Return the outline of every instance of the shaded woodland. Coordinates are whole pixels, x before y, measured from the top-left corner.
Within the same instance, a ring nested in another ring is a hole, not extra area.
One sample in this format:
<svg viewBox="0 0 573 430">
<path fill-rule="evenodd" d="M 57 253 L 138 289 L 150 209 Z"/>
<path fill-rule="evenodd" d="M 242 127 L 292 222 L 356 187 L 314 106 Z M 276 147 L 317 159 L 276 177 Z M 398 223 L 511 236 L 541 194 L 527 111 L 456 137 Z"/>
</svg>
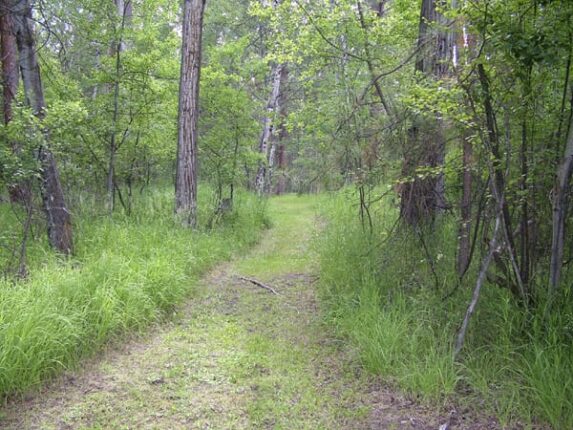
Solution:
<svg viewBox="0 0 573 430">
<path fill-rule="evenodd" d="M 466 390 L 477 396 L 511 398 L 488 403 L 497 414 L 507 414 L 507 421 L 549 422 L 555 429 L 573 426 L 573 378 L 571 282 L 573 257 L 571 187 L 573 168 L 573 2 L 566 0 L 240 0 L 185 0 L 179 3 L 165 0 L 3 0 L 0 4 L 3 125 L 0 129 L 0 268 L 3 278 L 0 309 L 7 309 L 11 288 L 24 289 L 49 261 L 61 266 L 86 264 L 86 242 L 99 240 L 85 226 L 92 222 L 161 226 L 186 235 L 232 232 L 250 244 L 264 225 L 264 199 L 286 193 L 333 193 L 333 203 L 324 207 L 324 217 L 330 220 L 321 240 L 321 292 L 333 318 L 342 320 L 343 332 L 367 352 L 381 334 L 371 330 L 390 315 L 400 315 L 413 331 L 423 323 L 435 330 L 411 341 L 418 342 L 412 357 L 396 352 L 397 362 L 421 356 L 428 345 L 447 369 L 429 385 L 445 385 L 442 394 L 395 377 L 403 388 L 439 398 Z M 0 393 L 20 390 L 18 384 L 0 378 Z M 488 374 L 481 366 L 487 350 L 492 351 L 491 367 L 500 371 Z M 372 349 L 369 364 L 380 360 L 382 345 Z M 393 374 L 379 361 L 372 371 Z M 496 378 L 507 379 L 515 385 L 498 387 Z M 524 418 L 528 405 L 538 405 Z M 361 323 L 349 315 L 365 315 Z"/>
</svg>

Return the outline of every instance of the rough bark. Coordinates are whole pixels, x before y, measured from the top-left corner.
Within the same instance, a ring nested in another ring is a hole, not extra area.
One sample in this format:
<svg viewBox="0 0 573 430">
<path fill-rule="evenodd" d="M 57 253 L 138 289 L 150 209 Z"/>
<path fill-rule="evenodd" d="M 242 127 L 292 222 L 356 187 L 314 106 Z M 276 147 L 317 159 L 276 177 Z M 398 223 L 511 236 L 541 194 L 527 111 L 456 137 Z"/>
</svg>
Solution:
<svg viewBox="0 0 573 430">
<path fill-rule="evenodd" d="M 387 0 L 383 0 L 381 1 L 377 1 L 372 4 L 372 6 L 374 10 L 379 17 L 383 17 L 385 13 L 386 6 Z"/>
<path fill-rule="evenodd" d="M 401 217 L 409 226 L 433 220 L 437 214 L 446 208 L 444 176 L 438 170 L 443 166 L 445 158 L 445 142 L 444 123 L 438 114 L 433 117 L 425 119 L 420 117 L 415 117 L 408 134 L 402 172 L 404 182 L 401 192 Z M 448 22 L 438 9 L 444 5 L 442 0 L 423 0 L 420 18 L 418 44 L 419 53 L 416 63 L 416 71 L 425 76 L 432 79 L 443 79 L 448 75 L 451 61 L 453 41 L 452 35 L 441 27 Z M 417 172 L 420 167 L 436 171 L 418 178 Z"/>
<path fill-rule="evenodd" d="M 448 24 L 445 17 L 440 13 L 439 9 L 443 8 L 447 3 L 443 0 L 423 0 L 420 18 L 418 44 L 419 53 L 417 57 L 416 66 L 416 70 L 430 76 L 438 78 L 446 77 L 449 73 L 452 54 L 452 34 L 442 28 Z"/>
<path fill-rule="evenodd" d="M 255 188 L 258 195 L 263 195 L 268 184 L 269 160 L 274 158 L 274 154 L 270 151 L 272 143 L 271 140 L 273 136 L 275 115 L 279 107 L 279 99 L 281 88 L 281 83 L 284 65 L 278 64 L 273 67 L 272 78 L 272 86 L 271 93 L 267 105 L 266 114 L 263 120 L 263 129 L 258 147 L 259 153 L 263 156 L 265 161 L 260 161 L 255 181 Z"/>
<path fill-rule="evenodd" d="M 56 162 L 52 152 L 43 144 L 38 150 L 38 155 L 41 165 L 41 185 L 43 204 L 47 219 L 47 228 L 49 243 L 53 248 L 66 255 L 72 254 L 73 248 L 71 214 L 67 208 Z M 30 0 L 12 0 L 10 4 L 19 54 L 19 65 L 27 104 L 32 110 L 35 116 L 41 120 L 45 117 L 45 104 L 39 64 L 36 53 L 37 49 L 34 36 L 32 10 Z M 48 131 L 43 129 L 44 137 L 48 139 Z"/>
<path fill-rule="evenodd" d="M 3 102 L 3 112 L 4 124 L 7 125 L 13 119 L 13 104 L 17 94 L 19 79 L 18 53 L 15 32 L 11 16 L 8 9 L 0 11 L 0 30 L 1 40 L 0 45 L 2 68 Z M 31 208 L 31 193 L 29 184 L 25 181 L 9 184 L 9 193 L 11 202 L 21 204 L 26 208 Z M 15 140 L 9 143 L 14 154 L 19 155 L 21 152 L 21 144 Z"/>
<path fill-rule="evenodd" d="M 12 105 L 17 93 L 19 79 L 17 45 L 11 17 L 7 10 L 0 10 L 1 55 L 2 61 L 3 108 L 4 122 L 6 125 L 11 121 L 13 114 Z"/>
<path fill-rule="evenodd" d="M 566 225 L 566 221 L 568 209 L 570 181 L 573 170 L 573 119 L 569 126 L 569 133 L 562 161 L 558 169 L 556 180 L 553 192 L 553 227 L 550 270 L 550 284 L 553 290 L 556 290 L 559 284 L 563 262 Z"/>
<path fill-rule="evenodd" d="M 278 195 L 283 194 L 286 190 L 286 170 L 288 161 L 286 154 L 286 140 L 288 137 L 288 131 L 285 123 L 287 115 L 287 97 L 288 69 L 285 64 L 281 72 L 281 80 L 280 93 L 277 105 L 279 126 L 276 138 L 272 140 L 271 150 L 269 156 L 269 178 L 268 183 L 271 184 L 273 176 L 276 170 L 278 174 L 276 181 L 275 193 Z"/>
<path fill-rule="evenodd" d="M 278 145 L 277 162 L 279 173 L 276 186 L 275 193 L 277 195 L 281 195 L 285 193 L 287 189 L 287 182 L 286 169 L 288 165 L 286 150 L 286 146 L 283 142 Z M 281 138 L 282 141 L 285 138 Z"/>
<path fill-rule="evenodd" d="M 4 124 L 8 125 L 13 117 L 13 103 L 16 97 L 18 89 L 19 77 L 17 43 L 12 22 L 12 18 L 8 10 L 0 9 L 0 51 L 2 66 L 3 104 L 3 110 Z M 26 212 L 26 217 L 22 227 L 22 239 L 20 245 L 18 266 L 16 273 L 18 278 L 23 279 L 27 277 L 27 246 L 31 225 L 33 211 L 30 187 L 28 181 L 22 181 L 18 183 L 13 183 L 9 185 L 10 202 L 20 204 Z M 13 153 L 18 154 L 22 151 L 18 142 L 10 142 Z"/>
<path fill-rule="evenodd" d="M 178 142 L 176 180 L 175 192 L 176 196 L 175 212 L 181 216 L 185 225 L 195 227 L 197 223 L 197 139 L 198 135 L 197 128 L 199 111 L 198 106 L 200 69 L 201 61 L 203 16 L 206 0 L 185 0 L 184 5 L 181 70 L 180 78 L 179 101 Z"/>
</svg>

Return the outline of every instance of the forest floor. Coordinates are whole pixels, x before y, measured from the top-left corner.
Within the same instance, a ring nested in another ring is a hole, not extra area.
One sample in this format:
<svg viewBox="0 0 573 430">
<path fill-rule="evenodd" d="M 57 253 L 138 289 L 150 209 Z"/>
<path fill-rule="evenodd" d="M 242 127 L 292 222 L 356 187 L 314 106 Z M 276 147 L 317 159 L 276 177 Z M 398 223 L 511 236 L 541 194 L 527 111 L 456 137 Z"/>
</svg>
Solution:
<svg viewBox="0 0 573 430">
<path fill-rule="evenodd" d="M 202 280 L 197 296 L 181 307 L 170 321 L 157 326 L 146 334 L 109 347 L 107 351 L 81 365 L 83 369 L 69 372 L 30 396 L 11 402 L 0 413 L 0 428 L 7 429 L 441 429 L 484 429 L 497 427 L 488 418 L 473 420 L 443 408 L 423 406 L 393 391 L 374 377 L 362 372 L 355 352 L 345 343 L 334 338 L 322 321 L 314 286 L 317 280 L 317 259 L 311 245 L 313 235 L 318 233 L 316 203 L 309 197 L 287 196 L 270 200 L 269 211 L 274 227 L 267 232 L 259 245 L 248 254 L 220 266 Z M 277 291 L 277 295 L 240 277 L 254 278 Z"/>
</svg>

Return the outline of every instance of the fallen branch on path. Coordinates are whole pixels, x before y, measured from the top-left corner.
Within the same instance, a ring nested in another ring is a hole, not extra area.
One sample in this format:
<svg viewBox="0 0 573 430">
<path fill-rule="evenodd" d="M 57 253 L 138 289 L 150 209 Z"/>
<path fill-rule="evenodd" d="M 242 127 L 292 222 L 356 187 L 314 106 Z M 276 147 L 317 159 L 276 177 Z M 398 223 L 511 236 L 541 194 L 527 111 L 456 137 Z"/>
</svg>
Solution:
<svg viewBox="0 0 573 430">
<path fill-rule="evenodd" d="M 259 287 L 267 290 L 272 293 L 276 295 L 280 295 L 276 290 L 271 287 L 264 284 L 254 279 L 248 278 L 241 276 L 240 275 L 239 279 L 244 281 L 249 282 Z"/>
</svg>

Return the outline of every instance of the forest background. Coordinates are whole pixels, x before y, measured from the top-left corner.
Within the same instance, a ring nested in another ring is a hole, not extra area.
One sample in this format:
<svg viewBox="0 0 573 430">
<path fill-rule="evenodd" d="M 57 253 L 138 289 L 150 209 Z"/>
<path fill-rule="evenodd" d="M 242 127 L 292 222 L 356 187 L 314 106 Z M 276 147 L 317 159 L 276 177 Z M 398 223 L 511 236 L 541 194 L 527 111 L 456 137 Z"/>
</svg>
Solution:
<svg viewBox="0 0 573 430">
<path fill-rule="evenodd" d="M 343 337 L 359 345 L 364 366 L 428 401 L 444 402 L 459 394 L 478 399 L 503 421 L 548 422 L 555 428 L 573 427 L 573 372 L 571 287 L 573 242 L 567 233 L 573 152 L 571 63 L 573 51 L 573 4 L 566 0 L 437 0 L 211 1 L 206 8 L 203 1 L 129 0 L 35 1 L 2 1 L 1 16 L 4 125 L 0 150 L 1 222 L 0 261 L 3 278 L 0 285 L 0 393 L 9 394 L 26 390 L 97 348 L 116 333 L 142 326 L 171 310 L 189 291 L 190 282 L 214 263 L 255 242 L 266 223 L 263 197 L 272 194 L 338 192 L 324 209 L 327 225 L 317 245 L 321 253 L 321 293 L 328 319 Z M 182 119 L 180 84 L 185 67 L 181 39 L 191 42 L 199 91 L 190 93 L 195 123 L 189 123 L 199 173 L 182 216 L 171 185 L 180 181 Z M 199 203 L 191 201 L 199 188 Z"/>
</svg>

